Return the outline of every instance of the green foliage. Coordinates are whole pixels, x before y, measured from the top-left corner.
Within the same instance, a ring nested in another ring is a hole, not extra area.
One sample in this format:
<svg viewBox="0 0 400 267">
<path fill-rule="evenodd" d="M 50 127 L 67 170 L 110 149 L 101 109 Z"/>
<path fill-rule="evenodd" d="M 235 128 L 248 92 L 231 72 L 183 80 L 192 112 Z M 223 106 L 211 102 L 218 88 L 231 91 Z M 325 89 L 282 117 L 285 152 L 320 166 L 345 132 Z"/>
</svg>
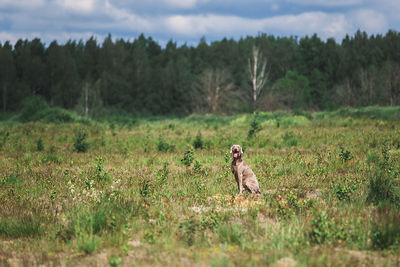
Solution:
<svg viewBox="0 0 400 267">
<path fill-rule="evenodd" d="M 181 161 L 184 165 L 188 167 L 193 163 L 194 157 L 194 151 L 191 149 L 187 150 L 184 154 L 182 159 L 181 160 Z"/>
<path fill-rule="evenodd" d="M 311 230 L 309 234 L 310 235 L 310 239 L 313 243 L 318 244 L 322 244 L 329 240 L 333 234 L 332 230 L 333 226 L 333 223 L 329 217 L 328 213 L 324 211 L 320 212 L 314 212 L 314 217 L 311 222 Z"/>
<path fill-rule="evenodd" d="M 81 152 L 83 153 L 88 151 L 90 145 L 87 141 L 88 133 L 82 128 L 78 130 L 75 135 L 74 150 L 77 152 Z"/>
<path fill-rule="evenodd" d="M 340 159 L 344 162 L 346 162 L 352 159 L 353 157 L 353 156 L 350 151 L 349 151 L 345 149 L 341 146 L 339 148 L 339 155 Z"/>
<path fill-rule="evenodd" d="M 357 184 L 355 183 L 349 183 L 347 180 L 343 183 L 331 183 L 331 186 L 333 190 L 334 195 L 340 200 L 345 200 L 349 201 L 350 200 L 352 195 L 355 191 L 357 188 Z"/>
<path fill-rule="evenodd" d="M 38 139 L 36 144 L 38 145 L 36 147 L 37 151 L 43 151 L 44 149 L 44 147 L 43 140 L 40 136 L 39 139 Z"/>
<path fill-rule="evenodd" d="M 199 131 L 196 136 L 195 140 L 193 142 L 193 147 L 196 149 L 203 149 L 204 145 L 202 138 L 201 132 Z"/>
<path fill-rule="evenodd" d="M 104 171 L 103 162 L 104 164 L 104 159 L 101 157 L 97 157 L 96 160 L 96 178 L 100 181 L 104 181 L 108 182 L 111 179 L 109 174 L 107 173 L 109 172 Z"/>
<path fill-rule="evenodd" d="M 47 162 L 53 163 L 60 164 L 62 161 L 61 157 L 54 153 L 49 153 L 45 155 L 41 158 L 41 162 L 44 163 L 49 163 Z"/>
<path fill-rule="evenodd" d="M 396 184 L 395 180 L 395 176 L 398 175 L 391 164 L 388 151 L 389 150 L 387 142 L 385 142 L 382 147 L 382 159 L 378 160 L 374 165 L 374 167 L 371 171 L 369 179 L 368 193 L 367 197 L 367 201 L 376 205 L 382 202 L 388 202 L 396 205 L 400 205 L 400 196 Z"/>
<path fill-rule="evenodd" d="M 26 98 L 24 101 L 23 107 L 20 113 L 20 120 L 24 122 L 32 121 L 35 120 L 35 116 L 40 112 L 48 108 L 48 106 L 46 102 L 41 96 L 38 96 L 34 95 L 36 96 L 31 96 Z"/>
<path fill-rule="evenodd" d="M 260 121 L 259 120 L 258 115 L 256 112 L 253 116 L 253 120 L 251 121 L 250 128 L 248 132 L 248 138 L 252 138 L 252 137 L 256 136 L 257 132 L 259 132 L 261 129 Z"/>
<path fill-rule="evenodd" d="M 163 152 L 165 152 L 172 151 L 174 147 L 165 141 L 164 140 L 162 135 L 160 133 L 158 140 L 157 147 L 158 151 Z"/>
<path fill-rule="evenodd" d="M 399 213 L 398 209 L 393 209 L 389 207 L 383 207 L 378 208 L 378 214 L 374 218 L 372 228 L 372 237 L 371 239 L 373 248 L 382 249 L 387 249 L 391 247 L 395 247 L 400 248 L 400 220 Z"/>
<path fill-rule="evenodd" d="M 298 145 L 298 141 L 294 133 L 292 132 L 285 132 L 285 133 L 282 137 L 283 142 L 286 146 L 293 147 Z"/>
<path fill-rule="evenodd" d="M 222 243 L 233 244 L 240 246 L 242 246 L 244 241 L 244 235 L 243 230 L 241 226 L 237 224 L 224 224 L 219 226 L 217 231 L 218 235 L 219 238 Z"/>
<path fill-rule="evenodd" d="M 42 226 L 43 221 L 40 217 L 32 215 L 23 215 L 16 217 L 0 218 L 0 235 L 10 238 L 33 237 L 41 235 L 43 232 L 43 224 Z"/>
<path fill-rule="evenodd" d="M 182 238 L 186 243 L 188 246 L 192 246 L 194 244 L 195 240 L 195 234 L 199 227 L 198 223 L 191 219 L 189 219 L 189 220 L 181 222 L 179 225 L 179 233 Z"/>
</svg>

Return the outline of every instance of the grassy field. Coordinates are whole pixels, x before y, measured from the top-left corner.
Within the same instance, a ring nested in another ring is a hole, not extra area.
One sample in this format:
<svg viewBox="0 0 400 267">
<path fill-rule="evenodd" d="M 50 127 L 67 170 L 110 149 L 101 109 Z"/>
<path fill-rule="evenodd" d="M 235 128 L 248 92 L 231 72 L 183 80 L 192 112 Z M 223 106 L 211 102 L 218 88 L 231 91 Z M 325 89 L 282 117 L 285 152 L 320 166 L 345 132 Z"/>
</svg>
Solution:
<svg viewBox="0 0 400 267">
<path fill-rule="evenodd" d="M 84 120 L 80 123 L 0 122 L 0 265 L 112 265 L 144 265 L 255 266 L 264 265 L 287 266 L 400 266 L 400 201 L 399 197 L 400 147 L 400 108 L 370 108 L 361 110 L 345 110 L 310 114 L 302 112 L 287 113 L 279 112 L 225 117 L 211 116 L 191 116 L 183 118 L 157 118 L 129 120 L 124 123 L 99 122 Z M 232 144 L 241 144 L 245 150 L 244 158 L 257 176 L 263 191 L 262 196 L 238 196 L 235 181 L 230 169 L 231 157 L 228 152 Z"/>
</svg>

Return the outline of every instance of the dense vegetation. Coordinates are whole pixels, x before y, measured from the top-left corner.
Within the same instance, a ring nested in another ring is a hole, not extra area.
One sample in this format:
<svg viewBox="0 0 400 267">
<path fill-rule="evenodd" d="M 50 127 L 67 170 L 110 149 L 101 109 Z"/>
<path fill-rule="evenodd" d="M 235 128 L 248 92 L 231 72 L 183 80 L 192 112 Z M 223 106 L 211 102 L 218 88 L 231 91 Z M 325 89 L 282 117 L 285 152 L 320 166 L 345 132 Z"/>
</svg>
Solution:
<svg viewBox="0 0 400 267">
<path fill-rule="evenodd" d="M 197 46 L 179 46 L 171 40 L 163 47 L 153 40 L 142 35 L 133 41 L 113 40 L 110 35 L 101 44 L 92 38 L 85 42 L 72 40 L 60 46 L 56 41 L 45 45 L 38 39 L 17 41 L 14 47 L 7 42 L 0 44 L 0 105 L 2 111 L 9 112 L 20 110 L 26 97 L 34 95 L 43 97 L 50 106 L 76 110 L 82 115 L 92 117 L 104 115 L 111 110 L 140 115 L 208 113 L 231 113 L 257 110 L 297 109 L 321 110 L 346 106 L 357 107 L 369 105 L 400 105 L 400 33 L 389 30 L 386 35 L 368 35 L 360 31 L 351 36 L 347 36 L 340 44 L 331 39 L 323 41 L 316 35 L 299 38 L 276 37 L 266 34 L 234 40 L 223 39 L 209 44 L 203 38 Z M 249 76 L 249 65 L 254 47 L 260 51 L 260 60 L 266 63 L 266 84 L 256 102 L 251 96 L 251 82 Z"/>
<path fill-rule="evenodd" d="M 400 200 L 399 196 L 400 174 L 400 107 L 344 109 L 333 112 L 262 112 L 250 115 L 220 116 L 191 116 L 178 119 L 158 118 L 101 122 L 85 119 L 65 110 L 46 107 L 34 114 L 29 113 L 31 104 L 25 106 L 21 119 L 45 118 L 40 122 L 21 123 L 11 120 L 0 122 L 0 265 L 111 265 L 130 264 L 158 266 L 175 265 L 253 266 L 268 265 L 291 266 L 297 262 L 299 266 L 397 266 L 400 261 Z M 235 143 L 243 145 L 245 159 L 258 177 L 263 193 L 260 197 L 246 195 L 238 197 L 234 179 L 230 171 L 229 147 Z M 67 121 L 71 122 L 53 124 L 44 121 Z M 43 102 L 37 101 L 36 106 L 43 106 Z"/>
</svg>

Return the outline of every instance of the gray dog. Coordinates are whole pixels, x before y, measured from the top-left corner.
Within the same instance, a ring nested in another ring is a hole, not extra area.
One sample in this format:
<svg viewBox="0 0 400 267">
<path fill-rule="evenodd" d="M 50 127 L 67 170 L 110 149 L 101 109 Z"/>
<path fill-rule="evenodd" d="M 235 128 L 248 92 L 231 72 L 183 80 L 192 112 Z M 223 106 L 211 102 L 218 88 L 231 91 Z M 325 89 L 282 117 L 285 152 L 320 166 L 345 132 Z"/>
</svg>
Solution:
<svg viewBox="0 0 400 267">
<path fill-rule="evenodd" d="M 256 193 L 260 194 L 261 192 L 257 179 L 255 175 L 248 165 L 242 160 L 243 151 L 240 145 L 233 145 L 231 148 L 230 153 L 233 153 L 233 160 L 231 166 L 231 170 L 235 177 L 239 190 L 239 194 L 242 194 L 243 190 L 247 190 L 251 193 Z"/>
</svg>

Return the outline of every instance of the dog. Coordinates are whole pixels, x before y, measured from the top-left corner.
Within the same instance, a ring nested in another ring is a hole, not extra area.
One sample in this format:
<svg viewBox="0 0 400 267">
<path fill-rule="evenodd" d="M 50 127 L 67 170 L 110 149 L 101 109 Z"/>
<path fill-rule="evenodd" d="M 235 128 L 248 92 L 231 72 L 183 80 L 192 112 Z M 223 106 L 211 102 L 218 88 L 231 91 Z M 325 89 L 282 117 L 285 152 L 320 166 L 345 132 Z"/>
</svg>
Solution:
<svg viewBox="0 0 400 267">
<path fill-rule="evenodd" d="M 230 150 L 230 153 L 232 153 L 233 159 L 231 166 L 231 170 L 235 177 L 239 192 L 239 196 L 245 190 L 249 191 L 250 193 L 254 193 L 261 194 L 261 190 L 260 190 L 258 181 L 255 175 L 249 166 L 242 160 L 242 156 L 243 152 L 241 145 L 233 145 Z"/>
</svg>

